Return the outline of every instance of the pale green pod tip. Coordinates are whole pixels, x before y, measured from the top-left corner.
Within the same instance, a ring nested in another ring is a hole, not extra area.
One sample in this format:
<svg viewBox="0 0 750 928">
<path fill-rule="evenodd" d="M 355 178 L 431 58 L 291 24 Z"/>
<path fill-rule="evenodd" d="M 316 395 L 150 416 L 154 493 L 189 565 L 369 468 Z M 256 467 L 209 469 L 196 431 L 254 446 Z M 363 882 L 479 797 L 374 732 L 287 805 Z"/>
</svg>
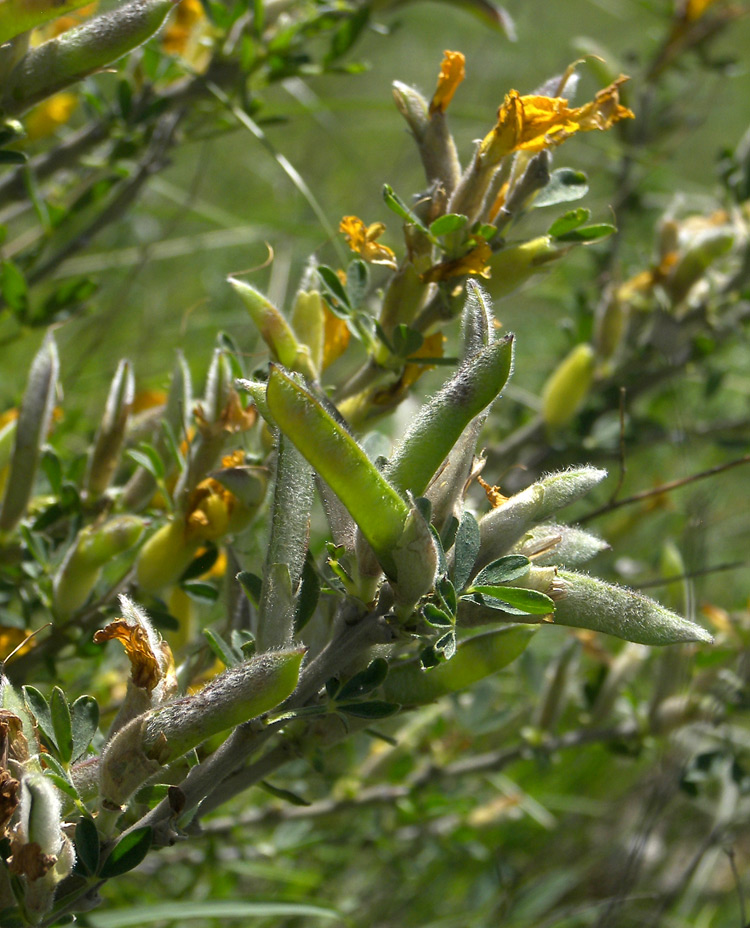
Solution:
<svg viewBox="0 0 750 928">
<path fill-rule="evenodd" d="M 686 642 L 713 643 L 713 636 L 701 626 L 680 616 L 640 593 L 582 574 L 561 570 L 556 578 L 554 598 L 556 603 L 555 624 L 591 629 L 641 644 L 658 646 Z"/>
<path fill-rule="evenodd" d="M 586 342 L 574 347 L 570 353 L 566 356 L 547 381 L 542 391 L 542 416 L 546 424 L 551 428 L 560 428 L 569 423 L 580 408 L 592 384 L 595 364 L 595 355 L 592 346 Z"/>
</svg>

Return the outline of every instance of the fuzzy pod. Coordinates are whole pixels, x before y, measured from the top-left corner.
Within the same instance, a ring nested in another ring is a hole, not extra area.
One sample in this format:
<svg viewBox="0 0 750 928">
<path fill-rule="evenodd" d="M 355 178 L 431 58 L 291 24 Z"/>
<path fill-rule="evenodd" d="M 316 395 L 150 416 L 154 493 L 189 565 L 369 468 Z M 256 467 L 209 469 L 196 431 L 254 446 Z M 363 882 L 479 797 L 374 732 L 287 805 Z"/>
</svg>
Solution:
<svg viewBox="0 0 750 928">
<path fill-rule="evenodd" d="M 460 521 L 464 508 L 466 492 L 476 460 L 475 454 L 480 433 L 488 414 L 486 410 L 470 422 L 430 482 L 424 494 L 431 504 L 432 510 L 432 523 L 440 534 L 452 516 Z"/>
<path fill-rule="evenodd" d="M 614 356 L 624 337 L 628 321 L 628 308 L 619 297 L 616 291 L 614 291 L 600 302 L 595 312 L 593 341 L 597 357 L 603 361 L 608 361 Z"/>
<path fill-rule="evenodd" d="M 100 788 L 104 807 L 116 810 L 125 804 L 136 789 L 165 765 L 196 747 L 209 737 L 253 719 L 273 709 L 290 696 L 296 688 L 305 648 L 297 648 L 266 652 L 217 676 L 198 693 L 175 700 L 134 719 L 116 734 L 104 750 L 100 766 Z"/>
<path fill-rule="evenodd" d="M 471 421 L 497 398 L 511 374 L 513 359 L 514 339 L 511 334 L 489 344 L 462 364 L 451 379 L 418 412 L 406 434 L 396 448 L 385 470 L 385 478 L 402 493 L 410 492 L 416 497 L 423 495 L 429 482 Z"/>
<path fill-rule="evenodd" d="M 383 697 L 386 701 L 407 706 L 422 705 L 454 692 L 470 687 L 482 679 L 506 667 L 522 653 L 533 636 L 535 629 L 519 625 L 493 630 L 460 642 L 454 656 L 448 661 L 425 671 L 418 659 L 391 666 L 382 688 Z"/>
<path fill-rule="evenodd" d="M 477 281 L 471 278 L 466 281 L 466 298 L 461 316 L 461 342 L 460 357 L 465 360 L 477 354 L 493 340 L 494 335 L 493 328 L 494 322 L 493 307 L 489 296 Z"/>
<path fill-rule="evenodd" d="M 242 300 L 252 320 L 255 324 L 268 348 L 272 359 L 280 363 L 291 370 L 297 371 L 312 380 L 316 379 L 316 370 L 312 360 L 310 348 L 299 342 L 294 331 L 282 314 L 260 291 L 245 282 L 230 276 L 228 281 Z"/>
<path fill-rule="evenodd" d="M 546 523 L 531 528 L 515 547 L 514 552 L 533 559 L 535 566 L 550 566 L 554 565 L 574 567 L 586 562 L 602 552 L 610 548 L 609 544 L 597 536 L 578 527 L 552 523 Z"/>
<path fill-rule="evenodd" d="M 85 483 L 87 492 L 93 496 L 101 495 L 108 487 L 119 463 L 127 424 L 134 398 L 135 386 L 132 366 L 128 360 L 121 360 L 112 381 L 102 418 L 89 459 Z"/>
<path fill-rule="evenodd" d="M 24 395 L 16 426 L 15 439 L 0 517 L 0 532 L 8 532 L 16 526 L 26 510 L 32 491 L 42 445 L 46 439 L 53 411 L 59 372 L 59 359 L 55 341 L 48 333 L 32 362 Z"/>
<path fill-rule="evenodd" d="M 687 642 L 711 643 L 714 639 L 704 628 L 665 608 L 655 601 L 637 592 L 582 574 L 560 570 L 555 581 L 555 624 L 591 629 L 640 644 L 657 646 Z"/>
<path fill-rule="evenodd" d="M 140 550 L 136 562 L 136 579 L 139 586 L 144 592 L 155 593 L 176 582 L 193 559 L 202 542 L 201 538 L 187 538 L 183 521 L 178 519 L 167 522 L 151 535 Z"/>
<path fill-rule="evenodd" d="M 480 521 L 481 545 L 476 568 L 481 568 L 496 558 L 508 553 L 532 526 L 549 518 L 552 514 L 582 497 L 607 476 L 607 470 L 587 466 L 553 473 L 543 478 L 484 515 Z"/>
<path fill-rule="evenodd" d="M 593 379 L 595 364 L 594 350 L 587 342 L 576 346 L 566 357 L 551 375 L 542 389 L 542 416 L 546 424 L 551 428 L 561 428 L 570 422 L 578 411 L 590 389 Z"/>
<path fill-rule="evenodd" d="M 113 63 L 156 33 L 175 4 L 172 0 L 133 0 L 108 13 L 94 17 L 82 25 L 29 50 L 5 81 L 0 102 L 5 115 L 19 115 L 42 100 Z"/>
<path fill-rule="evenodd" d="M 99 526 L 88 526 L 81 530 L 66 556 L 53 580 L 53 606 L 56 616 L 65 619 L 85 603 L 99 578 L 102 568 L 112 559 L 130 548 L 138 542 L 144 529 L 144 521 L 135 516 L 123 515 L 111 519 Z"/>
<path fill-rule="evenodd" d="M 371 461 L 363 450 L 341 424 L 334 419 L 320 401 L 279 367 L 272 364 L 266 394 L 269 410 L 278 426 L 337 495 L 349 512 L 389 577 L 396 578 L 396 567 L 392 550 L 402 536 L 409 510 L 408 504 Z"/>
</svg>

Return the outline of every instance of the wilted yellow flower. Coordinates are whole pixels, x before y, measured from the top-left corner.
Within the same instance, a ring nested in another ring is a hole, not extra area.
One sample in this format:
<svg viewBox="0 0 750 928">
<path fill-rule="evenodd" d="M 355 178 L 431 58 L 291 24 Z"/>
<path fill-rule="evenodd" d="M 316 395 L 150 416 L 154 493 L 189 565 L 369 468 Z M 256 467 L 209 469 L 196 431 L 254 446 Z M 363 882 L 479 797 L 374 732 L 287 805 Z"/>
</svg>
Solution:
<svg viewBox="0 0 750 928">
<path fill-rule="evenodd" d="M 520 150 L 534 153 L 560 144 L 578 131 L 605 130 L 624 118 L 634 118 L 633 112 L 619 102 L 619 88 L 628 78 L 622 75 L 607 87 L 600 90 L 592 101 L 580 107 L 570 108 L 566 98 L 535 95 L 521 95 L 515 90 L 510 90 L 498 112 L 497 124 L 481 143 L 479 155 L 486 163 L 497 164 L 506 155 Z"/>
<path fill-rule="evenodd" d="M 488 263 L 492 255 L 491 247 L 485 240 L 480 238 L 475 246 L 462 257 L 441 262 L 428 269 L 421 277 L 422 281 L 426 283 L 437 282 L 464 275 L 475 274 L 485 278 L 490 276 L 490 271 Z"/>
<path fill-rule="evenodd" d="M 41 139 L 53 134 L 58 128 L 68 122 L 78 103 L 78 99 L 76 95 L 66 92 L 61 92 L 50 97 L 42 102 L 29 113 L 25 121 L 27 140 L 34 141 Z"/>
<path fill-rule="evenodd" d="M 462 53 L 446 50 L 442 61 L 436 89 L 431 101 L 429 109 L 430 115 L 437 111 L 443 112 L 447 109 L 458 86 L 465 78 L 465 58 Z"/>
<path fill-rule="evenodd" d="M 387 246 L 380 244 L 375 241 L 384 233 L 386 226 L 381 222 L 375 222 L 366 227 L 362 220 L 355 216 L 344 216 L 340 222 L 339 231 L 343 233 L 351 250 L 357 253 L 367 262 L 385 266 L 395 269 L 397 265 L 394 252 Z"/>
</svg>

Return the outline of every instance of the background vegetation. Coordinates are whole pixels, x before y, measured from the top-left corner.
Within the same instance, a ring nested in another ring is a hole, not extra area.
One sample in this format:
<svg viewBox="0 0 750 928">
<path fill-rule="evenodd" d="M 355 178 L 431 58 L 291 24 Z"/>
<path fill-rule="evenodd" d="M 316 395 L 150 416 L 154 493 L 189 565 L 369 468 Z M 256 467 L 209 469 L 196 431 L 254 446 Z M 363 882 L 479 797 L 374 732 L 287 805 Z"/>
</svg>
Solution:
<svg viewBox="0 0 750 928">
<path fill-rule="evenodd" d="M 582 202 L 596 223 L 615 223 L 617 235 L 576 249 L 506 297 L 496 276 L 486 282 L 503 332 L 516 332 L 515 374 L 482 434 L 488 480 L 509 496 L 551 470 L 587 462 L 610 469 L 609 481 L 565 515 L 595 530 L 613 547 L 595 560 L 596 575 L 642 589 L 715 634 L 715 647 L 654 649 L 566 628 L 544 628 L 517 662 L 467 691 L 377 724 L 381 738 L 363 734 L 292 760 L 280 772 L 201 821 L 202 833 L 148 856 L 139 869 L 104 885 L 105 908 L 76 917 L 93 928 L 131 924 L 221 925 L 233 915 L 262 926 L 339 923 L 430 928 L 474 926 L 746 926 L 750 749 L 747 723 L 750 677 L 746 506 L 750 353 L 747 346 L 750 143 L 747 128 L 749 22 L 741 4 L 706 3 L 693 32 L 676 32 L 689 5 L 649 0 L 568 0 L 562 3 L 508 1 L 516 42 L 465 3 L 377 4 L 347 54 L 324 65 L 330 33 L 304 38 L 309 61 L 288 60 L 289 76 L 260 71 L 251 96 L 224 108 L 211 93 L 187 102 L 168 144 L 158 151 L 157 113 L 138 111 L 144 76 L 173 68 L 175 84 L 203 66 L 198 49 L 166 49 L 159 39 L 74 88 L 78 106 L 54 132 L 34 140 L 29 115 L 18 114 L 30 136 L 8 144 L 31 159 L 32 170 L 9 165 L 0 181 L 6 222 L 1 407 L 18 406 L 29 366 L 50 323 L 59 346 L 64 414 L 49 439 L 72 476 L 82 472 L 118 359 L 133 359 L 139 398 L 167 389 L 177 347 L 202 385 L 218 330 L 228 333 L 249 376 L 265 365 L 268 353 L 226 277 L 239 272 L 278 306 L 288 307 L 309 258 L 337 268 L 347 256 L 336 230 L 342 215 L 387 223 L 384 242 L 403 255 L 399 221 L 382 202 L 384 182 L 405 198 L 426 186 L 413 141 L 392 101 L 392 80 L 419 87 L 429 100 L 444 48 L 465 53 L 467 76 L 450 107 L 451 127 L 463 158 L 493 125 L 495 111 L 511 87 L 529 94 L 581 55 L 601 55 L 611 76 L 630 74 L 625 100 L 637 118 L 606 133 L 581 133 L 554 154 L 554 164 L 586 172 L 589 190 Z M 543 385 L 575 345 L 597 340 L 597 317 L 620 294 L 630 325 L 571 418 L 552 429 L 544 422 Z M 110 652 L 78 681 L 83 661 L 37 663 L 33 679 L 9 663 L 10 679 L 48 691 L 58 681 L 74 696 L 93 691 L 106 713 L 121 699 L 122 660 Z M 98 121 L 110 120 L 115 146 L 83 152 L 78 170 L 42 183 L 34 166 Z M 377 430 L 397 436 L 421 403 L 446 377 L 438 366 Z M 31 608 L 18 609 L 9 573 L 3 611 L 9 646 L 30 626 Z M 608 80 L 591 58 L 581 68 L 576 101 L 589 100 Z M 696 256 L 685 293 L 668 281 L 663 258 Z M 221 604 L 206 602 L 205 591 L 189 605 L 198 627 L 220 622 Z M 532 239 L 555 218 L 538 209 L 508 238 Z M 249 562 L 263 550 L 265 536 L 252 534 L 238 548 Z M 298 171 L 329 225 L 280 163 L 283 156 Z M 711 224 L 727 232 L 714 254 L 701 236 Z M 311 548 L 320 556 L 326 529 L 314 514 Z M 619 290 L 645 272 L 651 281 L 625 296 Z M 459 339 L 456 322 L 446 329 L 449 355 Z M 474 486 L 469 497 L 477 510 L 487 504 Z M 645 499 L 618 507 L 611 504 L 642 492 Z M 711 479 L 687 480 L 716 467 Z"/>
</svg>

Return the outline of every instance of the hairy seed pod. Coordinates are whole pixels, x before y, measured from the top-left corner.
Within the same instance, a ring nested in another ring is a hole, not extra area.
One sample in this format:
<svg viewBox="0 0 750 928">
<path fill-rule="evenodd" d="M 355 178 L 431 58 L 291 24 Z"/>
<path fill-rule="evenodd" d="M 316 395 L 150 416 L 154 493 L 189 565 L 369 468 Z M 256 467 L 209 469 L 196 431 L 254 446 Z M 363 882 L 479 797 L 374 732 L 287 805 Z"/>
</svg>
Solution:
<svg viewBox="0 0 750 928">
<path fill-rule="evenodd" d="M 283 702 L 296 688 L 305 648 L 266 652 L 217 676 L 198 693 L 168 703 L 134 719 L 118 732 L 105 749 L 100 763 L 100 788 L 104 807 L 115 810 L 121 807 L 141 784 L 168 763 L 184 754 L 211 736 L 262 715 Z"/>
<path fill-rule="evenodd" d="M 98 496 L 107 489 L 119 463 L 126 427 L 134 399 L 134 380 L 131 363 L 123 359 L 119 364 L 111 384 L 104 412 L 89 459 L 86 480 L 86 489 L 91 496 Z"/>
</svg>

